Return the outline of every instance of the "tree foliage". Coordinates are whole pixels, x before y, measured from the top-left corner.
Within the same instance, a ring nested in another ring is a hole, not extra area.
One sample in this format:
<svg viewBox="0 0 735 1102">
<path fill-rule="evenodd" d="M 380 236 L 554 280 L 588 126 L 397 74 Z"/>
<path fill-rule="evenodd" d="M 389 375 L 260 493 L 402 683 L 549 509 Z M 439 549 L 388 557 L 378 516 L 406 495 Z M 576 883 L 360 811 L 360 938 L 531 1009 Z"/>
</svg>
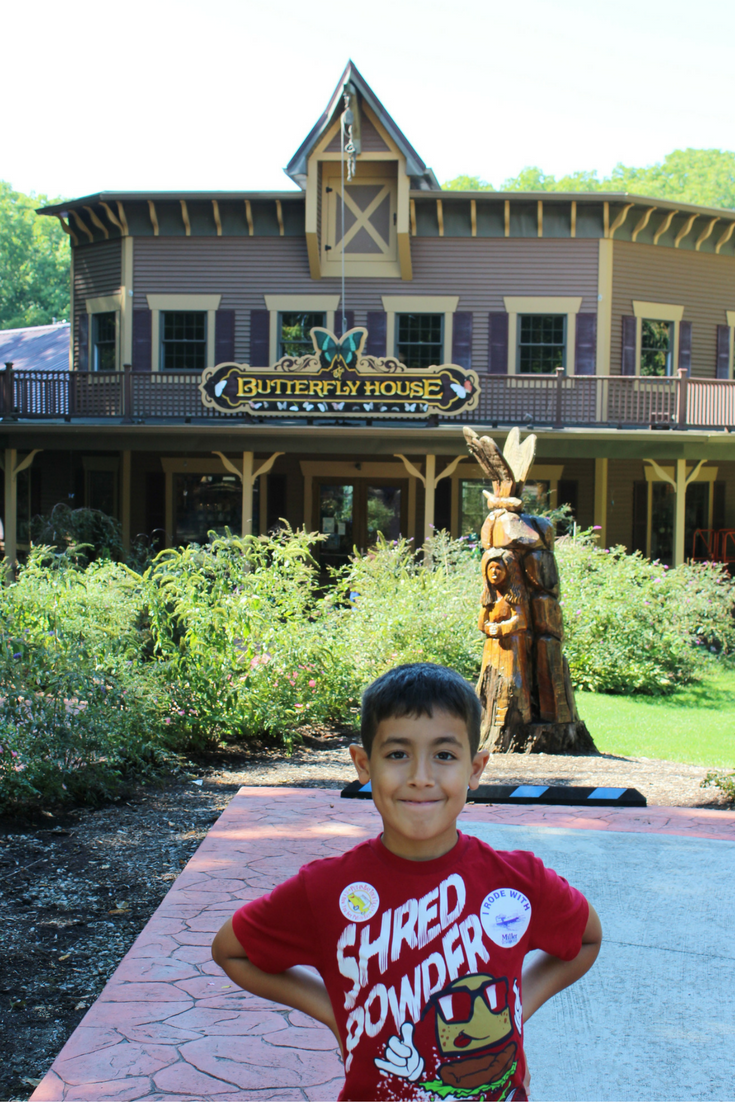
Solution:
<svg viewBox="0 0 735 1102">
<path fill-rule="evenodd" d="M 718 208 L 735 208 L 735 152 L 725 150 L 688 148 L 668 153 L 662 161 L 643 167 L 630 167 L 619 162 L 608 176 L 600 178 L 596 171 L 580 171 L 559 177 L 544 173 L 538 166 L 527 166 L 517 176 L 504 179 L 499 190 L 505 191 L 578 192 L 623 192 Z M 477 177 L 463 175 L 445 183 L 445 190 L 494 190 L 492 185 Z"/>
<path fill-rule="evenodd" d="M 34 208 L 60 201 L 43 195 L 27 195 L 13 190 L 8 183 L 0 181 L 0 329 L 49 324 L 54 320 L 68 320 L 70 303 L 69 288 L 70 257 L 68 239 L 57 219 L 37 216 Z"/>
</svg>

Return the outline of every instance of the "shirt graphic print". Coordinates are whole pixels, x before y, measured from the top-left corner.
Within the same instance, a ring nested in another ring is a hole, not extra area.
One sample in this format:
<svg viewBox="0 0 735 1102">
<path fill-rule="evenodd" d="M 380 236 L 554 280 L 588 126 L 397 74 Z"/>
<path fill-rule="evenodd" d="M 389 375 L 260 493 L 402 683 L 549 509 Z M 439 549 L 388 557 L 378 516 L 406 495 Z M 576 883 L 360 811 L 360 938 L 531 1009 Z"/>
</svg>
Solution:
<svg viewBox="0 0 735 1102">
<path fill-rule="evenodd" d="M 313 964 L 321 973 L 332 1002 L 345 1055 L 345 1085 L 340 1100 L 481 1099 L 518 1102 L 525 1098 L 521 971 L 525 954 L 536 947 L 568 960 L 578 953 L 588 911 L 585 898 L 530 853 L 500 853 L 473 837 L 461 835 L 453 851 L 433 861 L 413 862 L 394 856 L 378 839 L 363 843 L 341 857 L 313 862 L 272 893 L 241 908 L 233 919 L 234 930 L 254 965 L 273 973 L 296 964 Z"/>
</svg>

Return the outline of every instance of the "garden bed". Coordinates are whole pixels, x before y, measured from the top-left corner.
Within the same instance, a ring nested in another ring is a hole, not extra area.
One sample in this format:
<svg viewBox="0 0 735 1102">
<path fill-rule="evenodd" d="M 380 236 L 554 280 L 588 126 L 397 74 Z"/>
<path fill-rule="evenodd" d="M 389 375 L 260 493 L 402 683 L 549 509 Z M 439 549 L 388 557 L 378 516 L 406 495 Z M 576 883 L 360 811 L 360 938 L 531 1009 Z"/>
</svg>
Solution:
<svg viewBox="0 0 735 1102">
<path fill-rule="evenodd" d="M 352 737 L 347 730 L 318 728 L 305 731 L 305 742 L 290 758 L 281 750 L 256 747 L 246 754 L 237 750 L 200 759 L 198 780 L 137 788 L 123 800 L 98 809 L 61 813 L 41 812 L 35 820 L 0 820 L 0 875 L 4 937 L 3 972 L 0 991 L 0 1099 L 27 1099 L 30 1094 L 198 845 L 240 784 L 340 788 L 355 776 L 346 748 Z M 599 757 L 493 756 L 487 773 L 502 783 L 527 782 L 637 787 L 653 805 L 725 807 L 716 789 L 700 789 L 705 768 L 670 762 L 603 755 Z"/>
</svg>

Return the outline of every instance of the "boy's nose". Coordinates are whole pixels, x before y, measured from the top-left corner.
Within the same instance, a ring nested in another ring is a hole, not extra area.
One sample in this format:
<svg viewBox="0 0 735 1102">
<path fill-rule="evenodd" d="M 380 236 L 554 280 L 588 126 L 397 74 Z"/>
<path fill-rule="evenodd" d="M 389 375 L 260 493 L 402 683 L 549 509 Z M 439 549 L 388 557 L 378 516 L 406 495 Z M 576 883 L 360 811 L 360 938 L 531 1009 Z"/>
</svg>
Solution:
<svg viewBox="0 0 735 1102">
<path fill-rule="evenodd" d="M 430 786 L 434 784 L 434 779 L 431 761 L 419 757 L 415 762 L 410 778 L 409 783 L 420 786 Z"/>
</svg>

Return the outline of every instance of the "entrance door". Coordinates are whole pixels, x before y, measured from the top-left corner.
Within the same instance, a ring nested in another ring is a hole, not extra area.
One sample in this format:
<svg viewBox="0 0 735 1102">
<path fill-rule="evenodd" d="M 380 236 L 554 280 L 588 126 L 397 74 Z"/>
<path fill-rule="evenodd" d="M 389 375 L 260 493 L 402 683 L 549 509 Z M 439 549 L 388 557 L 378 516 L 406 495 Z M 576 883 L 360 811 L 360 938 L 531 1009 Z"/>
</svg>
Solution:
<svg viewBox="0 0 735 1102">
<path fill-rule="evenodd" d="M 390 540 L 395 540 L 406 533 L 408 480 L 362 479 L 347 480 L 322 478 L 315 480 L 313 527 L 328 538 L 316 548 L 323 572 L 328 567 L 339 567 L 346 564 L 355 547 L 364 550 L 375 544 L 379 534 Z"/>
</svg>

